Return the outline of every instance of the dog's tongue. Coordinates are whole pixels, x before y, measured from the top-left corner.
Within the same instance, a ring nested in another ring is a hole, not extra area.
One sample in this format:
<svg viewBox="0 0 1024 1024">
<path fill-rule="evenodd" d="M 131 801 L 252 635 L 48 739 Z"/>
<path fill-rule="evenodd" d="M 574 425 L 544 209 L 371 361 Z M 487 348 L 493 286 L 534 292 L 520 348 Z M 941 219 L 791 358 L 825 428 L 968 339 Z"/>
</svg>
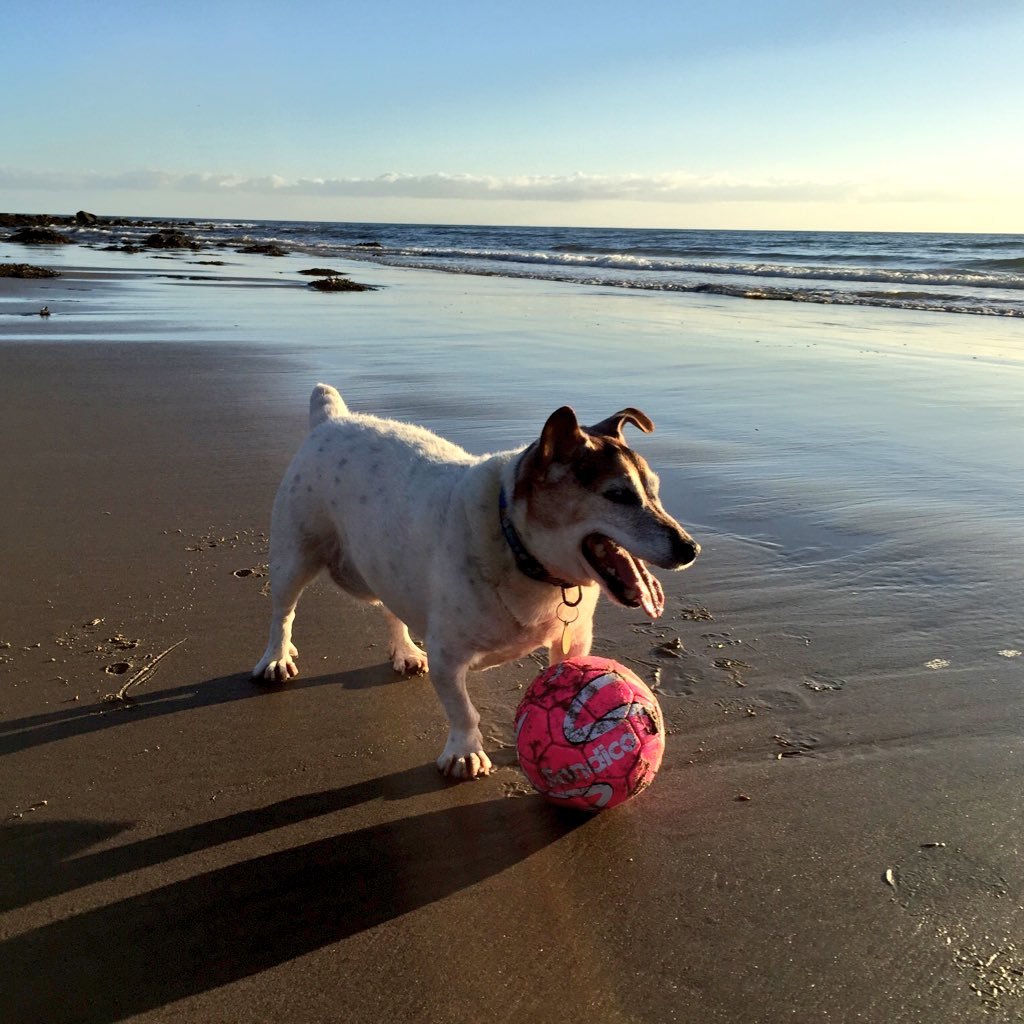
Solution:
<svg viewBox="0 0 1024 1024">
<path fill-rule="evenodd" d="M 641 561 L 636 560 L 642 575 L 645 579 L 646 586 L 643 590 L 642 601 L 644 609 L 651 618 L 655 619 L 661 616 L 664 611 L 665 601 L 664 592 L 659 580 L 648 570 L 646 564 Z"/>
<path fill-rule="evenodd" d="M 664 593 L 660 582 L 650 572 L 643 561 L 634 557 L 626 550 L 605 536 L 595 547 L 604 566 L 621 586 L 621 595 L 627 603 L 635 605 L 639 604 L 651 618 L 659 618 L 664 610 Z"/>
</svg>

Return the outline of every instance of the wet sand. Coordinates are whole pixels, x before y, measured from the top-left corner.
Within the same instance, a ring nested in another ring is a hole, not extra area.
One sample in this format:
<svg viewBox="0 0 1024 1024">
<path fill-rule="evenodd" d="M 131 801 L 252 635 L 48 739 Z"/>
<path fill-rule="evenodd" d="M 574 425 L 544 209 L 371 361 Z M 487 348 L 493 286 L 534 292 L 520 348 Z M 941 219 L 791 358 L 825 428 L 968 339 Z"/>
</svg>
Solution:
<svg viewBox="0 0 1024 1024">
<path fill-rule="evenodd" d="M 907 605 L 880 587 L 860 605 L 842 604 L 816 574 L 772 572 L 772 549 L 716 526 L 716 492 L 696 488 L 704 556 L 692 572 L 667 576 L 668 611 L 658 625 L 603 604 L 596 648 L 657 679 L 670 733 L 665 765 L 650 792 L 611 813 L 585 819 L 563 815 L 529 793 L 511 752 L 511 711 L 538 666 L 528 660 L 477 676 L 472 683 L 497 771 L 477 783 L 445 784 L 432 765 L 446 732 L 429 683 L 392 675 L 376 615 L 318 581 L 301 602 L 297 629 L 302 677 L 279 691 L 255 687 L 247 677 L 266 640 L 265 535 L 276 481 L 304 431 L 306 394 L 323 359 L 319 342 L 249 345 L 244 328 L 194 337 L 203 310 L 180 308 L 175 283 L 119 292 L 116 280 L 60 280 L 83 304 L 67 326 L 5 321 L 11 341 L 0 340 L 0 534 L 5 540 L 0 641 L 0 814 L 0 1000 L 6 1021 L 360 1021 L 845 1022 L 1018 1021 L 1024 1008 L 1020 823 L 1024 802 L 1024 708 L 1018 659 L 1000 656 L 995 633 L 973 657 L 937 670 L 924 665 L 947 621 L 925 602 Z M 365 325 L 386 310 L 390 317 L 365 344 L 388 344 L 414 320 L 399 293 L 432 276 L 390 273 L 392 292 L 357 298 L 345 314 Z M 3 282 L 27 309 L 49 282 Z M 372 351 L 361 365 L 361 405 L 372 405 Z M 166 655 L 119 700 L 107 700 L 164 651 Z M 423 335 L 460 329 L 455 319 L 419 323 Z M 657 650 L 677 636 L 685 649 L 678 659 Z M 884 634 L 897 621 L 907 657 Z M 420 410 L 438 409 L 445 396 L 424 394 Z M 529 429 L 493 416 L 494 432 Z"/>
</svg>

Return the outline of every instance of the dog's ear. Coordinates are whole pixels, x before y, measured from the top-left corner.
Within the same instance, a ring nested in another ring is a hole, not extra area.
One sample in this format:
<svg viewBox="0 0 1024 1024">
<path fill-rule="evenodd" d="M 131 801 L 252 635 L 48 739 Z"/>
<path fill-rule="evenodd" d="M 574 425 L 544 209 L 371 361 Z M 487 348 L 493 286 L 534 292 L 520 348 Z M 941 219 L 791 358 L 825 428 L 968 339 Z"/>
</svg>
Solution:
<svg viewBox="0 0 1024 1024">
<path fill-rule="evenodd" d="M 654 431 L 654 424 L 646 414 L 636 408 L 630 407 L 618 412 L 597 424 L 588 428 L 588 432 L 592 434 L 607 436 L 624 443 L 623 427 L 626 422 L 631 423 L 645 433 L 650 433 Z"/>
<path fill-rule="evenodd" d="M 538 445 L 537 458 L 540 467 L 545 468 L 555 462 L 569 462 L 582 444 L 586 445 L 586 439 L 580 427 L 574 410 L 568 406 L 564 406 L 553 412 L 544 425 Z"/>
</svg>

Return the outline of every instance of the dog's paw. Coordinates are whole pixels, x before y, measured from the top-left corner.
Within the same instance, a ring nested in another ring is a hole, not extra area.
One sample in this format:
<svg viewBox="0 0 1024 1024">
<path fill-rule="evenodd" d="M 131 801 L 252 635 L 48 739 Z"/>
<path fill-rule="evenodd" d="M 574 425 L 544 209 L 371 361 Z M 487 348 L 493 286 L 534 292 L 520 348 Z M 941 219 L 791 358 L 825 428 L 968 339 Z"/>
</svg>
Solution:
<svg viewBox="0 0 1024 1024">
<path fill-rule="evenodd" d="M 444 775 L 456 779 L 472 779 L 489 774 L 492 768 L 492 763 L 482 748 L 482 737 L 477 732 L 477 736 L 461 740 L 451 735 L 443 752 L 437 760 L 437 766 Z"/>
<path fill-rule="evenodd" d="M 427 655 L 424 651 L 413 645 L 391 651 L 392 665 L 395 672 L 404 675 L 422 675 L 429 671 Z"/>
<path fill-rule="evenodd" d="M 277 683 L 283 683 L 298 675 L 299 670 L 295 660 L 298 653 L 296 648 L 290 643 L 287 654 L 282 655 L 277 651 L 268 651 L 251 672 L 251 679 Z"/>
</svg>

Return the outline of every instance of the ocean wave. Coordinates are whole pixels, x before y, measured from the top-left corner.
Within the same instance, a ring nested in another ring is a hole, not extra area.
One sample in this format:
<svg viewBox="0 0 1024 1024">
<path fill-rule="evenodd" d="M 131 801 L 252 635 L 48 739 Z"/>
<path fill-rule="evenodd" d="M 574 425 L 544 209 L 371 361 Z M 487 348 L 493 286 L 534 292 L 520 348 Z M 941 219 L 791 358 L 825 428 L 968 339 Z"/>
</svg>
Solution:
<svg viewBox="0 0 1024 1024">
<path fill-rule="evenodd" d="M 1006 273 L 1015 272 L 1024 273 L 1024 258 L 1020 257 L 1012 257 L 1004 259 L 996 259 L 980 260 L 974 261 L 972 265 L 979 269 Z"/>
<path fill-rule="evenodd" d="M 922 292 L 889 290 L 879 291 L 805 288 L 797 286 L 789 287 L 775 284 L 749 285 L 724 282 L 683 282 L 657 278 L 620 276 L 616 277 L 571 274 L 557 268 L 547 270 L 452 263 L 440 264 L 432 261 L 411 259 L 389 260 L 378 254 L 360 256 L 361 259 L 414 269 L 425 269 L 457 274 L 514 278 L 630 290 L 688 294 L 707 294 L 725 297 L 848 306 L 852 305 L 935 312 L 1024 318 L 1024 305 L 998 299 L 952 293 Z"/>
<path fill-rule="evenodd" d="M 374 253 L 376 257 L 457 262 L 483 261 L 510 264 L 528 264 L 637 271 L 654 274 L 675 273 L 816 281 L 902 285 L 906 284 L 942 287 L 989 288 L 1024 290 L 1024 274 L 1003 273 L 952 269 L 922 269 L 841 265 L 837 266 L 715 260 L 662 259 L 619 252 L 605 254 L 569 251 L 507 250 L 405 246 L 398 248 L 384 247 Z M 349 256 L 357 246 L 337 245 L 339 252 Z"/>
<path fill-rule="evenodd" d="M 622 249 L 594 243 L 563 243 L 551 245 L 551 252 L 578 255 L 606 256 L 621 255 L 661 258 L 709 258 L 726 256 L 732 251 L 725 247 L 710 247 L 706 248 L 673 246 L 636 246 Z"/>
<path fill-rule="evenodd" d="M 564 243 L 551 246 L 551 252 L 599 258 L 633 258 L 664 259 L 674 266 L 689 260 L 726 260 L 735 253 L 735 249 L 725 247 L 639 246 L 624 248 L 613 248 L 606 245 L 575 243 Z M 859 251 L 827 252 L 823 251 L 801 251 L 794 249 L 781 250 L 759 250 L 746 253 L 746 263 L 757 263 L 786 261 L 790 265 L 808 265 L 811 260 L 826 264 L 853 266 L 859 263 L 870 264 L 884 264 L 891 261 L 891 254 Z"/>
<path fill-rule="evenodd" d="M 986 249 L 1021 248 L 1021 235 L 955 235 L 950 237 L 956 240 L 953 244 L 960 248 L 967 249 L 975 248 Z"/>
</svg>

